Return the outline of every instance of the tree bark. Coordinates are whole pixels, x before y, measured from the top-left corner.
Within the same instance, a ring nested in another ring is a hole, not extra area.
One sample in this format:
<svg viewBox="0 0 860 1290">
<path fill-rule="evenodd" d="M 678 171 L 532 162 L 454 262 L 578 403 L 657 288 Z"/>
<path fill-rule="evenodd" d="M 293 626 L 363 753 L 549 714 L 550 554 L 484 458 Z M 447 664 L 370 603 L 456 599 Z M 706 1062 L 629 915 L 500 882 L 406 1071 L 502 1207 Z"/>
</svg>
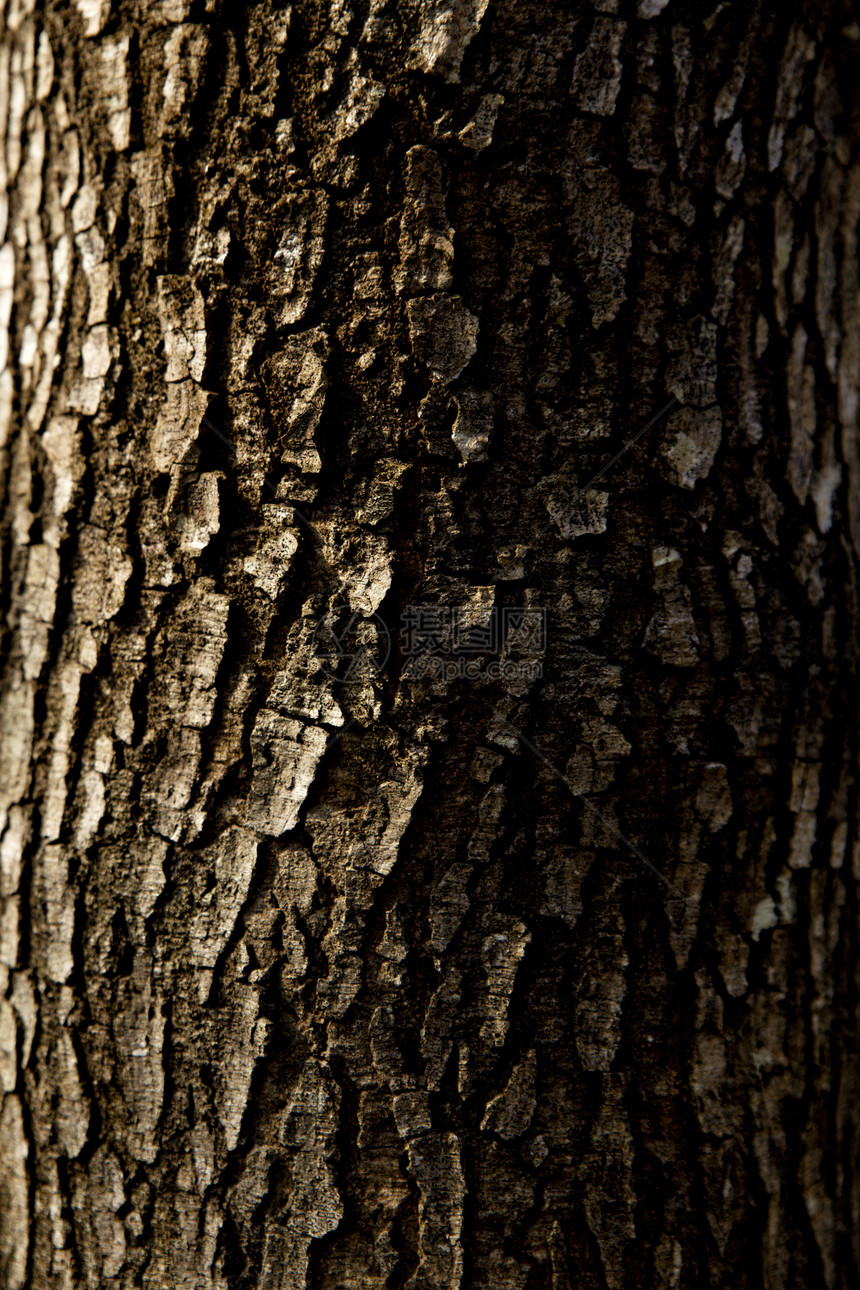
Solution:
<svg viewBox="0 0 860 1290">
<path fill-rule="evenodd" d="M 850 1286 L 860 1278 L 858 1013 L 857 580 L 860 534 L 857 23 L 847 2 L 691 5 L 683 0 L 397 0 L 215 1 L 5 0 L 0 38 L 0 596 L 0 1281 L 5 1288 L 494 1290 Z M 416 612 L 507 632 L 455 676 L 449 638 L 409 655 Z"/>
</svg>

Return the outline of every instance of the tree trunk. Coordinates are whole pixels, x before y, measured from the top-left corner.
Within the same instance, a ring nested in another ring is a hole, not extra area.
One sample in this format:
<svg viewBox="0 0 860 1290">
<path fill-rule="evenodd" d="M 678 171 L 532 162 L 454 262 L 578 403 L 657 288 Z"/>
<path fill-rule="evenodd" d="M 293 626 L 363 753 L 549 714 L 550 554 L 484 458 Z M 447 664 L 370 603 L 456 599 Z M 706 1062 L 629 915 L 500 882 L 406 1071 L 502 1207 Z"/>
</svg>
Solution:
<svg viewBox="0 0 860 1290">
<path fill-rule="evenodd" d="M 782 6 L 673 0 L 362 0 L 253 0 L 5 1 L 0 45 L 0 453 L 3 669 L 0 690 L 0 1281 L 6 1290 L 448 1288 L 845 1287 L 860 1278 L 858 1012 L 857 573 L 860 550 L 857 23 L 840 0 Z"/>
</svg>

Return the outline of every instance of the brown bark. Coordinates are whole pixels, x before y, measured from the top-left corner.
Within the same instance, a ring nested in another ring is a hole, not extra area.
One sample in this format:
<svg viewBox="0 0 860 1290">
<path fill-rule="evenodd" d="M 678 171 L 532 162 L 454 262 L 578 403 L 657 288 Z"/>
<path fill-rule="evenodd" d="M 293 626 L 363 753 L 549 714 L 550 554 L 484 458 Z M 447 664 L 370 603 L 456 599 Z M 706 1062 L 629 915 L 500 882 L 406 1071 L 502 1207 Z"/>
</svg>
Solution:
<svg viewBox="0 0 860 1290">
<path fill-rule="evenodd" d="M 860 1274 L 858 1032 L 857 571 L 860 541 L 857 26 L 847 5 L 629 0 L 537 4 L 496 0 L 224 3 L 220 0 L 5 0 L 0 35 L 0 537 L 0 1283 L 9 1290 L 366 1288 L 841 1287 Z M 549 611 L 545 650 L 512 629 L 493 673 L 450 680 L 417 677 L 399 631 L 409 606 L 461 607 L 481 627 L 513 607 Z M 350 623 L 360 662 L 333 672 L 331 633 Z"/>
</svg>

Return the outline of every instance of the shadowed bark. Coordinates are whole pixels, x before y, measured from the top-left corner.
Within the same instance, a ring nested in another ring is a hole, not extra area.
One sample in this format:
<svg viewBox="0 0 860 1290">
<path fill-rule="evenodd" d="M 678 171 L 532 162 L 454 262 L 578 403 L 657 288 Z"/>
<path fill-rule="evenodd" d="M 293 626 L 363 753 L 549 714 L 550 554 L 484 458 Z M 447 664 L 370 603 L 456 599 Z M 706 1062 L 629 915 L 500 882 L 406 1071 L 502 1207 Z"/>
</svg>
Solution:
<svg viewBox="0 0 860 1290">
<path fill-rule="evenodd" d="M 456 1290 L 849 1287 L 860 1277 L 858 1012 L 857 573 L 860 551 L 859 27 L 848 3 L 445 0 L 252 0 L 4 0 L 0 44 L 0 1282 L 6 1290 Z M 458 651 L 447 633 L 464 622 L 479 634 Z"/>
</svg>

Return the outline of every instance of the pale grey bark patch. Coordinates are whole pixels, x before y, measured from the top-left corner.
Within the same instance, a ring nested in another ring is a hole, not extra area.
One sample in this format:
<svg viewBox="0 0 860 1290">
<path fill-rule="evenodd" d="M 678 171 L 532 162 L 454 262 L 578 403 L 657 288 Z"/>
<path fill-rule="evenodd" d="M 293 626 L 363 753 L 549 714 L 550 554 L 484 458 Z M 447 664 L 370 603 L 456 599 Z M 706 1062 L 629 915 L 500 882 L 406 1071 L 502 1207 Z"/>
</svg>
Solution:
<svg viewBox="0 0 860 1290">
<path fill-rule="evenodd" d="M 600 128 L 596 122 L 578 121 L 571 128 L 566 149 L 563 170 L 565 189 L 569 206 L 569 222 L 576 239 L 574 250 L 577 267 L 585 286 L 591 309 L 593 326 L 597 328 L 616 317 L 626 297 L 625 272 L 632 246 L 632 235 L 635 215 L 622 201 L 620 183 L 611 170 L 597 161 L 600 153 L 596 146 Z"/>
<path fill-rule="evenodd" d="M 212 859 L 213 885 L 200 895 L 189 930 L 189 946 L 196 971 L 198 995 L 201 1002 L 205 1002 L 209 994 L 216 964 L 235 926 L 239 913 L 246 901 L 257 858 L 258 840 L 251 830 L 235 827 L 222 834 L 216 845 Z"/>
<path fill-rule="evenodd" d="M 715 174 L 715 188 L 721 198 L 728 202 L 734 197 L 740 186 L 746 173 L 747 161 L 744 144 L 743 125 L 742 121 L 736 121 L 726 139 L 723 154 L 717 166 Z"/>
<path fill-rule="evenodd" d="M 629 1076 L 619 1073 L 604 1076 L 605 1093 L 601 1111 L 595 1121 L 591 1132 L 588 1150 L 582 1162 L 583 1202 L 590 1229 L 594 1233 L 600 1252 L 603 1276 L 609 1290 L 621 1290 L 625 1283 L 625 1273 L 622 1249 L 635 1230 L 634 1217 L 636 1198 L 630 1182 L 633 1141 L 625 1101 Z M 614 1201 L 610 1206 L 597 1201 L 608 1185 Z"/>
<path fill-rule="evenodd" d="M 700 642 L 694 617 L 691 594 L 681 576 L 682 559 L 677 549 L 658 547 L 651 552 L 655 575 L 655 589 L 659 598 L 659 606 L 648 625 L 643 643 L 660 656 L 665 663 L 678 667 L 693 667 L 698 663 Z"/>
<path fill-rule="evenodd" d="M 408 463 L 394 458 L 384 458 L 379 461 L 379 472 L 364 490 L 362 504 L 355 513 L 361 523 L 374 526 L 384 523 L 392 514 L 404 482 L 403 477 L 410 468 Z"/>
<path fill-rule="evenodd" d="M 435 73 L 450 81 L 459 81 L 461 64 L 468 45 L 477 32 L 488 7 L 489 0 L 417 0 L 420 26 L 411 48 L 410 66 L 425 72 Z"/>
<path fill-rule="evenodd" d="M 458 134 L 459 141 L 465 146 L 476 152 L 480 152 L 490 145 L 499 111 L 505 101 L 503 95 L 493 93 L 483 96 L 479 108 L 474 117 Z"/>
<path fill-rule="evenodd" d="M 167 138 L 181 137 L 195 98 L 205 66 L 210 40 L 207 28 L 199 24 L 180 23 L 168 35 L 164 48 L 165 75 L 161 91 L 162 99 L 161 111 L 157 128 L 159 136 Z"/>
<path fill-rule="evenodd" d="M 328 381 L 327 367 L 330 351 L 329 339 L 325 330 L 319 327 L 288 338 L 278 353 L 269 360 L 268 369 L 271 388 L 281 407 L 284 446 L 281 456 L 282 462 L 296 466 L 302 472 L 316 474 L 322 469 L 322 456 L 316 441 L 316 434 L 323 415 Z"/>
<path fill-rule="evenodd" d="M 76 7 L 84 20 L 84 34 L 88 37 L 93 37 L 100 33 L 106 21 L 110 8 L 110 0 L 75 0 Z"/>
<path fill-rule="evenodd" d="M 431 894 L 430 912 L 431 932 L 431 944 L 437 957 L 442 955 L 461 924 L 471 903 L 467 891 L 467 884 L 472 872 L 471 867 L 464 864 L 454 864 L 444 873 Z"/>
<path fill-rule="evenodd" d="M 443 186 L 441 164 L 437 154 L 424 146 L 414 146 L 406 155 L 405 185 L 406 202 L 400 225 L 399 253 L 401 263 L 393 275 L 397 293 L 448 291 L 453 281 L 452 269 L 454 258 L 453 229 L 449 226 L 445 209 L 445 190 Z"/>
<path fill-rule="evenodd" d="M 21 1290 L 26 1285 L 30 1212 L 27 1161 L 30 1153 L 24 1131 L 20 1098 L 8 1092 L 3 1097 L 0 1113 L 0 1135 L 4 1144 L 4 1167 L 0 1196 L 0 1269 L 5 1283 L 12 1290 Z"/>
<path fill-rule="evenodd" d="M 411 299 L 407 302 L 410 337 L 414 353 L 446 383 L 450 383 L 459 376 L 476 353 L 479 320 L 467 309 L 459 296 L 437 294 Z"/>
<path fill-rule="evenodd" d="M 528 1129 L 535 1111 L 536 1103 L 535 1083 L 536 1071 L 536 1055 L 532 1050 L 515 1068 L 503 1091 L 489 1103 L 481 1124 L 482 1130 L 497 1133 L 504 1139 L 512 1139 L 521 1135 Z"/>
<path fill-rule="evenodd" d="M 325 747 L 327 736 L 323 730 L 287 718 L 267 709 L 262 709 L 258 716 L 251 739 L 254 770 L 253 788 L 249 801 L 249 822 L 262 832 L 276 836 L 295 826 L 300 810 L 312 782 L 315 769 Z"/>
<path fill-rule="evenodd" d="M 718 408 L 712 407 L 704 410 L 681 408 L 667 419 L 664 433 L 665 441 L 660 454 L 661 461 L 672 482 L 685 489 L 694 489 L 698 483 L 709 475 L 720 447 L 722 436 L 722 414 Z"/>
<path fill-rule="evenodd" d="M 302 318 L 310 302 L 315 280 L 322 264 L 325 246 L 325 230 L 328 211 L 328 200 L 323 190 L 301 190 L 288 195 L 282 210 L 286 228 L 274 253 L 268 275 L 273 302 L 282 324 L 294 324 Z"/>
<path fill-rule="evenodd" d="M 730 221 L 716 261 L 714 274 L 716 287 L 712 315 L 723 327 L 727 322 L 734 298 L 735 290 L 735 265 L 743 248 L 746 225 L 742 216 L 737 215 Z"/>
<path fill-rule="evenodd" d="M 791 450 L 788 468 L 789 481 L 795 494 L 800 502 L 804 502 L 808 494 L 813 468 L 813 450 L 816 428 L 814 369 L 805 360 L 808 337 L 803 327 L 800 323 L 793 337 L 787 377 L 789 414 L 791 431 Z"/>
<path fill-rule="evenodd" d="M 144 265 L 152 265 L 159 256 L 167 230 L 167 219 L 169 204 L 174 196 L 173 172 L 166 162 L 166 149 L 159 143 L 131 155 L 131 168 L 135 182 L 134 195 L 143 217 L 142 240 L 142 256 Z"/>
<path fill-rule="evenodd" d="M 543 479 L 540 484 L 540 492 L 552 521 L 556 524 L 561 536 L 569 539 L 606 532 L 609 512 L 609 492 L 591 488 L 580 491 L 570 475 L 560 474 Z"/>
<path fill-rule="evenodd" d="M 612 115 L 621 86 L 622 64 L 619 55 L 626 31 L 626 22 L 600 14 L 595 20 L 586 46 L 579 54 L 575 62 L 572 85 L 572 94 L 575 104 L 584 111 L 606 116 Z"/>
<path fill-rule="evenodd" d="M 269 505 L 261 508 L 261 534 L 256 553 L 243 559 L 243 570 L 251 577 L 256 587 L 275 602 L 281 592 L 293 559 L 300 547 L 300 535 L 294 524 L 291 508 Z"/>
<path fill-rule="evenodd" d="M 803 64 L 815 58 L 816 46 L 801 23 L 791 27 L 780 65 L 776 93 L 774 120 L 769 132 L 767 144 L 769 169 L 775 170 L 781 162 L 787 125 L 796 115 L 798 98 L 803 79 L 801 75 Z"/>
<path fill-rule="evenodd" d="M 422 1135 L 409 1143 L 407 1148 L 409 1171 L 417 1182 L 420 1194 L 419 1207 L 419 1265 L 406 1284 L 410 1290 L 456 1290 L 462 1283 L 462 1249 L 460 1241 L 465 1191 L 458 1138 L 453 1134 L 435 1132 Z"/>
</svg>

